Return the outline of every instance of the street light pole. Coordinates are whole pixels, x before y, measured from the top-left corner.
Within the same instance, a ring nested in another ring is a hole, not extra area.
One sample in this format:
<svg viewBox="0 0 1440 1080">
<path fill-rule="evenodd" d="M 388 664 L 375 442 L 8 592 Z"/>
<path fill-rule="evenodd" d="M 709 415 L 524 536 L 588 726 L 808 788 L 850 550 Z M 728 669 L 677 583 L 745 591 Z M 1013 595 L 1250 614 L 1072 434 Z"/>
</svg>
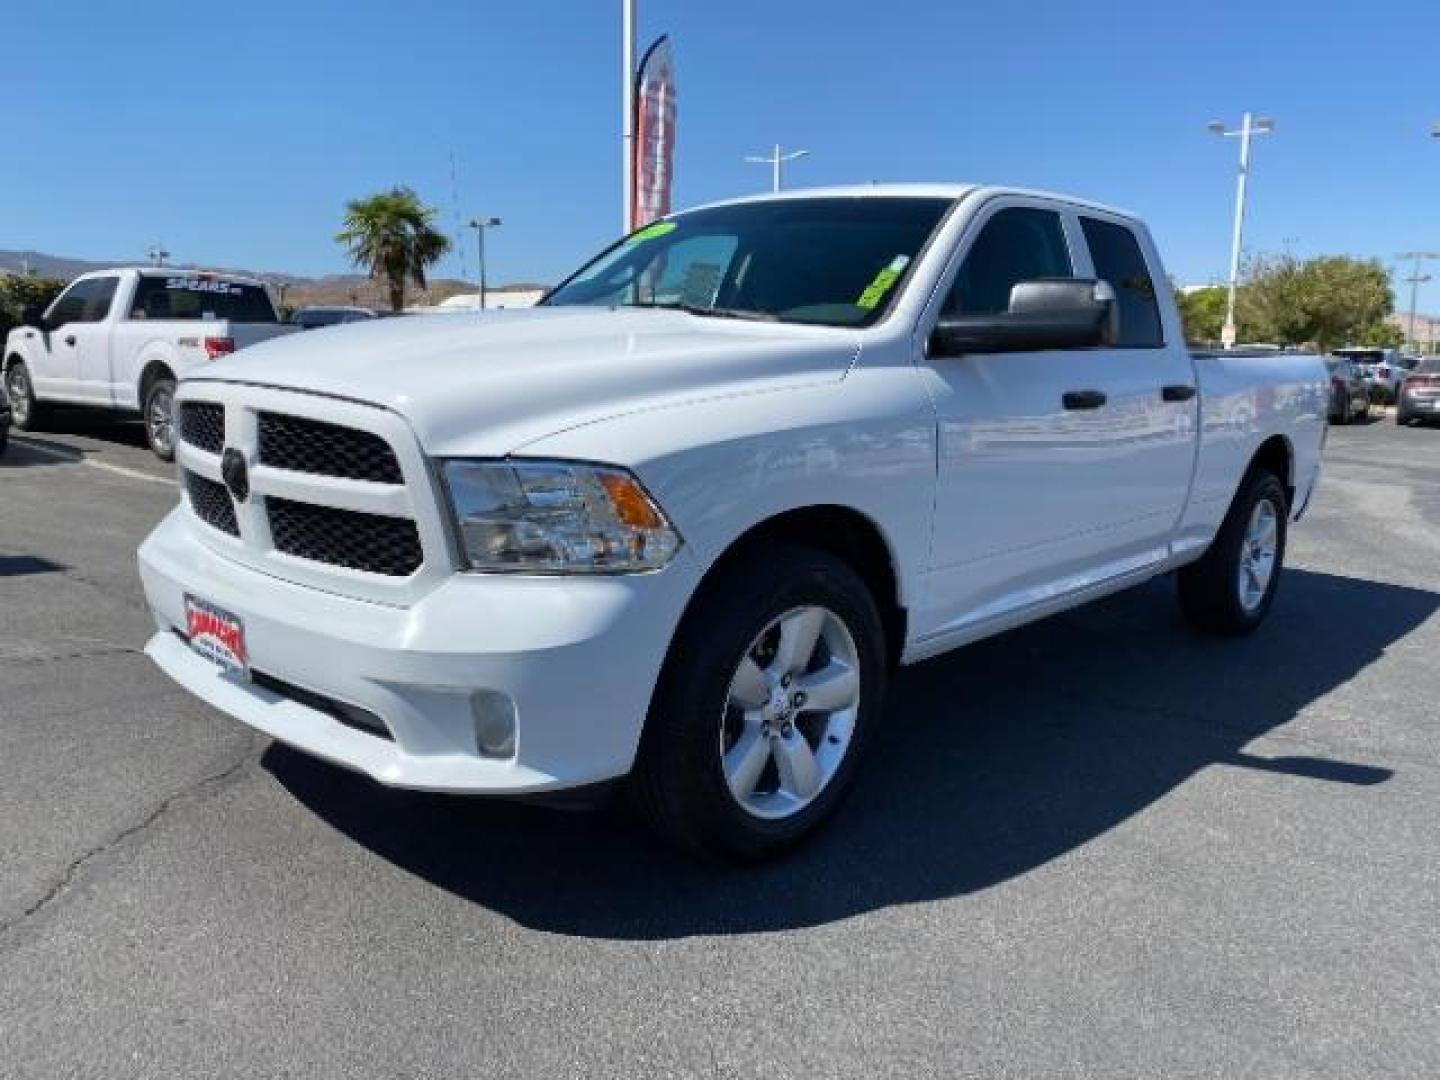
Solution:
<svg viewBox="0 0 1440 1080">
<path fill-rule="evenodd" d="M 1239 131 L 1228 130 L 1222 121 L 1213 121 L 1207 126 L 1211 132 L 1222 137 L 1237 136 L 1241 139 L 1228 285 L 1226 318 L 1222 331 L 1222 345 L 1228 349 L 1234 347 L 1237 337 L 1235 310 L 1251 149 L 1251 140 L 1254 135 L 1271 133 L 1274 129 L 1274 121 L 1267 118 L 1255 118 L 1251 113 L 1245 112 Z"/>
<path fill-rule="evenodd" d="M 622 0 L 622 234 L 628 234 L 633 229 L 635 140 L 635 55 L 636 23 L 635 0 Z"/>
<path fill-rule="evenodd" d="M 1404 260 L 1412 260 L 1412 274 L 1403 280 L 1411 285 L 1410 301 L 1406 337 L 1407 350 L 1413 351 L 1416 339 L 1416 327 L 1419 284 L 1431 280 L 1431 275 L 1421 275 L 1422 264 L 1425 260 L 1440 259 L 1440 252 L 1426 251 L 1412 251 L 1398 254 L 1397 258 Z"/>
<path fill-rule="evenodd" d="M 782 190 L 783 184 L 782 167 L 784 163 L 807 156 L 810 152 L 804 149 L 794 151 L 783 155 L 781 145 L 776 143 L 770 155 L 749 155 L 744 158 L 745 163 L 760 164 L 768 164 L 772 166 L 772 192 L 778 192 Z"/>
<path fill-rule="evenodd" d="M 469 226 L 477 231 L 479 278 L 479 285 L 477 297 L 478 307 L 481 311 L 486 310 L 487 298 L 487 292 L 485 242 L 485 229 L 501 226 L 502 222 L 498 217 L 487 217 L 470 219 Z"/>
</svg>

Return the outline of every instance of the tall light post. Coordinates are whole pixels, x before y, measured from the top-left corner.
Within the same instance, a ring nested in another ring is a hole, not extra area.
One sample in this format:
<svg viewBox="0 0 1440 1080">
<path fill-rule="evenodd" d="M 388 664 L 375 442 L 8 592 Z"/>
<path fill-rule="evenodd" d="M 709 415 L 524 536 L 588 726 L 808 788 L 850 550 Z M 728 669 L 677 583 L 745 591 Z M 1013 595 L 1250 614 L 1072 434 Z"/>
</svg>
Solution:
<svg viewBox="0 0 1440 1080">
<path fill-rule="evenodd" d="M 1256 118 L 1247 111 L 1243 116 L 1239 130 L 1229 130 L 1222 121 L 1213 121 L 1207 126 L 1211 132 L 1222 137 L 1238 136 L 1241 140 L 1228 286 L 1226 319 L 1222 331 L 1222 343 L 1225 348 L 1233 348 L 1236 342 L 1235 309 L 1250 158 L 1252 136 L 1274 132 L 1274 120 L 1267 118 Z"/>
<path fill-rule="evenodd" d="M 1412 261 L 1412 275 L 1402 280 L 1411 285 L 1409 312 L 1406 334 L 1407 351 L 1414 351 L 1418 298 L 1418 288 L 1421 283 L 1431 280 L 1431 276 L 1421 273 L 1423 262 L 1427 260 L 1440 259 L 1440 252 L 1426 251 L 1412 251 L 1398 254 L 1396 258 Z"/>
<path fill-rule="evenodd" d="M 777 192 L 781 191 L 783 185 L 782 168 L 783 164 L 809 155 L 810 151 L 803 149 L 793 151 L 787 154 L 782 154 L 782 147 L 777 142 L 769 155 L 751 155 L 744 158 L 745 163 L 758 164 L 767 164 L 772 166 L 772 191 Z"/>
<path fill-rule="evenodd" d="M 622 0 L 622 235 L 630 233 L 634 225 L 633 221 L 635 149 L 635 56 L 636 22 L 635 0 Z"/>
<path fill-rule="evenodd" d="M 469 221 L 469 226 L 477 231 L 479 273 L 478 306 L 481 311 L 486 310 L 486 293 L 487 289 L 486 274 L 485 235 L 486 229 L 500 226 L 503 222 L 497 217 L 474 218 Z"/>
</svg>

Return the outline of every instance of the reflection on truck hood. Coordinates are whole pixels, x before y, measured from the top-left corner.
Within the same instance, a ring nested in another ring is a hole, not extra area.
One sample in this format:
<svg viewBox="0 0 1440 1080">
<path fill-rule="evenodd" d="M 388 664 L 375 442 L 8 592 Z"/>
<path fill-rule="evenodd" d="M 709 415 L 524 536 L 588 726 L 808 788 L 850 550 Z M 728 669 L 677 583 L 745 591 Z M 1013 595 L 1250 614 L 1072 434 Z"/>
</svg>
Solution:
<svg viewBox="0 0 1440 1080">
<path fill-rule="evenodd" d="M 548 434 L 621 414 L 725 394 L 758 392 L 842 378 L 856 355 L 858 338 L 845 331 L 768 323 L 728 321 L 668 311 L 560 307 L 461 315 L 435 315 L 347 325 L 289 337 L 249 349 L 193 373 L 187 382 L 217 380 L 259 384 L 383 405 L 409 419 L 427 452 L 438 456 L 506 454 Z"/>
</svg>

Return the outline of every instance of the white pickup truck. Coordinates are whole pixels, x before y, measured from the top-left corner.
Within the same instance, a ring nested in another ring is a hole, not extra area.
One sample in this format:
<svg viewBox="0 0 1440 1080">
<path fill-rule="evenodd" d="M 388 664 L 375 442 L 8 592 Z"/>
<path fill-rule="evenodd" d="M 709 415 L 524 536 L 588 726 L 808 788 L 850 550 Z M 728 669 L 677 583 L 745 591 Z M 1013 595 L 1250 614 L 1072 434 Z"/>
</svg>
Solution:
<svg viewBox="0 0 1440 1080">
<path fill-rule="evenodd" d="M 193 369 L 178 389 L 182 503 L 141 546 L 138 563 L 157 630 L 146 651 L 172 677 L 208 702 L 282 741 L 391 785 L 442 792 L 535 795 L 628 778 L 663 830 L 694 848 L 731 857 L 763 857 L 812 832 L 846 794 L 868 743 L 902 719 L 881 708 L 890 670 L 1176 570 L 1182 609 L 1199 629 L 1233 636 L 1256 628 L 1276 595 L 1289 523 L 1302 514 L 1319 478 L 1329 385 L 1316 356 L 1190 354 L 1152 238 L 1133 216 L 1076 199 L 989 187 L 893 185 L 794 192 L 681 212 L 617 242 L 529 310 L 352 326 L 260 346 L 242 359 Z"/>
<path fill-rule="evenodd" d="M 15 428 L 30 431 L 43 424 L 45 406 L 54 403 L 142 413 L 148 442 L 155 453 L 168 461 L 174 453 L 172 406 L 177 377 L 243 347 L 299 329 L 281 323 L 267 290 L 261 281 L 232 275 L 167 268 L 120 268 L 87 274 L 75 279 L 45 311 L 26 311 L 23 325 L 8 335 L 0 367 Z"/>
</svg>

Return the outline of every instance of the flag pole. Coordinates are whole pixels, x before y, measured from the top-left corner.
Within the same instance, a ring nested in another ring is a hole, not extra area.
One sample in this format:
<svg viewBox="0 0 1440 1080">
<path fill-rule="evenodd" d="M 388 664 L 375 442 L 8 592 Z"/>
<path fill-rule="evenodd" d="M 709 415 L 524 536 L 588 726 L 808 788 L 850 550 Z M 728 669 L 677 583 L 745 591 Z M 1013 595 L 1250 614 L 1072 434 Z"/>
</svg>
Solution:
<svg viewBox="0 0 1440 1080">
<path fill-rule="evenodd" d="M 622 0 L 622 195 L 623 199 L 622 220 L 622 232 L 628 234 L 632 229 L 634 205 L 635 123 L 635 55 L 635 0 Z"/>
</svg>

